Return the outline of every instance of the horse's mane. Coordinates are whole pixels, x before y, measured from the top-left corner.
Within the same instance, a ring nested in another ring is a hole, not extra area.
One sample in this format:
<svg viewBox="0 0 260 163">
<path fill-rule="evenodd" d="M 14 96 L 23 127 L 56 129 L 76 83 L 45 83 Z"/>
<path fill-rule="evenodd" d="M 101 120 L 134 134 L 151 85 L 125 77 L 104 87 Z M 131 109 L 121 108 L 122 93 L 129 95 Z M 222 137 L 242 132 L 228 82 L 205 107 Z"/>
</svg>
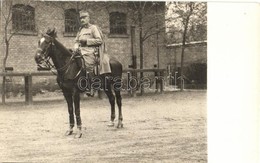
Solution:
<svg viewBox="0 0 260 163">
<path fill-rule="evenodd" d="M 65 46 L 58 41 L 59 40 L 54 39 L 54 43 L 61 52 L 65 55 L 69 57 L 73 55 Z"/>
<path fill-rule="evenodd" d="M 69 57 L 73 55 L 66 47 L 57 40 L 56 41 L 57 33 L 55 28 L 48 28 L 48 29 L 44 35 L 53 39 L 53 42 L 62 53 L 63 54 L 64 54 Z"/>
</svg>

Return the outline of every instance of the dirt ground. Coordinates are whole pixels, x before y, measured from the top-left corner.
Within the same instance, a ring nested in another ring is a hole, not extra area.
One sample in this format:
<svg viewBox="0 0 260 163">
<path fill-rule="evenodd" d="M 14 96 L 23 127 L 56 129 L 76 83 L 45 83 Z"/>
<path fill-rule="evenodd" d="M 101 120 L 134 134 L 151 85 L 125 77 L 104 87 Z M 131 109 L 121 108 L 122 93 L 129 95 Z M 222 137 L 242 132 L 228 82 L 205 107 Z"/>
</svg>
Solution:
<svg viewBox="0 0 260 163">
<path fill-rule="evenodd" d="M 75 139 L 73 135 L 69 136 L 64 135 L 69 126 L 68 121 L 68 114 L 65 101 L 40 103 L 29 106 L 13 104 L 6 106 L 0 105 L 0 162 L 114 162 L 159 162 L 188 163 L 207 162 L 207 91 L 186 91 L 184 92 L 177 92 L 165 93 L 161 95 L 146 95 L 141 97 L 131 98 L 123 98 L 123 104 L 124 128 L 120 129 L 106 126 L 109 120 L 110 114 L 109 104 L 107 99 L 87 99 L 81 102 L 81 114 L 83 126 L 83 136 L 79 139 Z"/>
</svg>

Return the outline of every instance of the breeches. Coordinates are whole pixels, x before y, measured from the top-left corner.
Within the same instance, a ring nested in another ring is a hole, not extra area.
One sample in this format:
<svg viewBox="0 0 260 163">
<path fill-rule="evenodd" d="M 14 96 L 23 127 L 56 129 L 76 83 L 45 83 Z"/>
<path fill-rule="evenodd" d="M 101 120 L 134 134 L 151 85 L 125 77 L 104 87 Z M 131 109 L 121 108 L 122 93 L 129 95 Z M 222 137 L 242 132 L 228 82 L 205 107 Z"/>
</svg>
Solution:
<svg viewBox="0 0 260 163">
<path fill-rule="evenodd" d="M 95 49 L 91 47 L 85 47 L 81 48 L 81 53 L 85 61 L 85 63 L 87 71 L 92 72 L 93 72 L 94 67 L 96 63 L 96 59 L 94 55 Z"/>
<path fill-rule="evenodd" d="M 83 57 L 85 61 L 86 68 L 89 72 L 93 72 L 94 67 L 95 63 L 95 58 L 93 54 L 89 55 L 85 55 L 87 54 L 83 55 Z"/>
</svg>

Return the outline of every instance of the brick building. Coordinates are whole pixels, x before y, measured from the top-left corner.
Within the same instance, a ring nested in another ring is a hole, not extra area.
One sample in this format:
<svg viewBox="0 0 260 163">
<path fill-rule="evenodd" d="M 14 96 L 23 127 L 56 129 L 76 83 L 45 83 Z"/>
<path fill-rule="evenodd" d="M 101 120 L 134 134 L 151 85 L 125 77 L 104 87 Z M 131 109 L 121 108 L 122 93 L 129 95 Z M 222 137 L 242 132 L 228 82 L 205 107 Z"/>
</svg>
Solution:
<svg viewBox="0 0 260 163">
<path fill-rule="evenodd" d="M 2 8 L 3 12 L 7 14 L 9 7 L 5 2 L 13 2 L 11 22 L 8 27 L 8 34 L 14 34 L 10 42 L 9 55 L 7 62 L 7 67 L 13 67 L 15 72 L 28 72 L 37 71 L 37 67 L 34 60 L 34 56 L 37 46 L 38 41 L 41 37 L 41 33 L 45 31 L 49 27 L 55 27 L 58 32 L 58 40 L 68 48 L 72 48 L 74 44 L 74 40 L 76 32 L 78 29 L 78 23 L 75 17 L 80 9 L 86 9 L 89 11 L 92 23 L 99 25 L 106 36 L 106 43 L 109 54 L 119 59 L 125 68 L 132 64 L 131 41 L 131 36 L 130 29 L 132 25 L 136 25 L 135 50 L 137 57 L 137 68 L 140 65 L 139 46 L 140 41 L 138 23 L 135 16 L 137 9 L 133 2 L 95 2 L 87 1 L 83 2 L 67 1 L 41 1 L 19 0 L 12 1 L 6 0 L 1 3 L 3 3 Z M 152 35 L 148 37 L 144 43 L 144 68 L 153 68 L 155 64 L 158 65 L 158 59 L 159 61 L 160 68 L 166 68 L 169 61 L 166 55 L 166 47 L 164 43 L 165 37 L 165 29 L 157 35 L 150 34 L 154 31 L 147 32 L 152 23 L 157 25 L 157 31 L 159 26 L 164 26 L 165 20 L 165 2 L 154 3 L 152 2 L 145 2 L 145 14 L 151 17 L 145 20 L 146 24 L 142 24 L 143 28 L 143 35 Z M 2 63 L 5 52 L 5 47 L 4 40 L 1 38 L 1 52 L 0 59 Z M 1 17 L 1 35 L 3 37 L 5 20 L 2 14 Z"/>
</svg>

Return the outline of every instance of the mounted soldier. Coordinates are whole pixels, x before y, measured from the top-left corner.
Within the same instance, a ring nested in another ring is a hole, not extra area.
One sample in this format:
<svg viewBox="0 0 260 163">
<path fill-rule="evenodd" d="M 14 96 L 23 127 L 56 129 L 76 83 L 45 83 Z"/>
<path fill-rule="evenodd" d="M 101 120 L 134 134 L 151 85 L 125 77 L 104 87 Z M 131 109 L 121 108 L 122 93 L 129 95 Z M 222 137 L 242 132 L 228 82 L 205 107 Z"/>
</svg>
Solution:
<svg viewBox="0 0 260 163">
<path fill-rule="evenodd" d="M 101 31 L 98 26 L 89 23 L 90 19 L 89 13 L 87 11 L 83 10 L 81 11 L 80 12 L 80 20 L 81 26 L 79 30 L 75 39 L 75 42 L 74 49 L 76 52 L 80 52 L 83 57 L 85 61 L 86 72 L 87 71 L 89 75 L 87 75 L 89 83 L 87 84 L 91 85 L 91 79 L 94 75 L 94 71 L 96 75 L 101 74 L 107 73 L 111 73 L 111 70 L 109 62 L 109 58 L 106 53 L 104 38 L 104 37 Z M 89 96 L 89 93 L 92 95 L 94 94 L 92 92 L 90 93 L 91 89 L 90 86 L 87 91 Z M 93 68 L 97 67 L 97 69 Z"/>
</svg>

